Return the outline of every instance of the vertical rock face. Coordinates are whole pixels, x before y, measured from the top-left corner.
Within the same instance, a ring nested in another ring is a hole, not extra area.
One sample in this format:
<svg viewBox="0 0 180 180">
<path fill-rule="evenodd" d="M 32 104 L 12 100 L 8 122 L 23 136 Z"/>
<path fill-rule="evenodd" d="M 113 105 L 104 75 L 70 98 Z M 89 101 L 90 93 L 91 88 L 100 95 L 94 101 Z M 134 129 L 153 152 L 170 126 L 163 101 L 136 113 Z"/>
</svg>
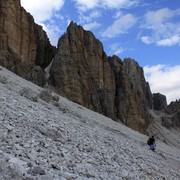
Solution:
<svg viewBox="0 0 180 180">
<path fill-rule="evenodd" d="M 172 102 L 167 106 L 165 110 L 165 114 L 163 118 L 162 116 L 162 125 L 168 128 L 172 128 L 170 127 L 176 128 L 180 128 L 180 100 L 175 100 L 177 101 Z"/>
<path fill-rule="evenodd" d="M 22 8 L 20 4 L 20 0 L 0 0 L 0 56 L 1 54 L 0 61 L 0 65 L 12 70 L 16 73 L 25 78 L 33 81 L 32 72 L 34 73 L 33 68 L 36 66 L 43 67 L 47 66 L 53 57 L 55 52 L 55 48 L 51 46 L 46 34 L 42 29 L 42 27 L 34 23 L 33 17 Z M 41 73 L 42 70 L 37 72 Z M 36 70 L 39 68 L 35 68 Z"/>
<path fill-rule="evenodd" d="M 150 118 L 148 111 L 149 108 L 152 108 L 152 95 L 150 90 L 149 85 L 145 80 L 143 70 L 138 64 L 137 62 L 129 58 L 122 61 L 118 58 L 118 57 L 114 56 L 111 58 L 109 58 L 109 61 L 114 73 L 116 81 L 116 89 L 115 104 L 117 112 L 117 117 L 122 121 L 128 126 L 132 128 L 141 132 L 142 132 L 147 128 L 149 124 Z"/>
<path fill-rule="evenodd" d="M 51 71 L 51 78 L 57 90 L 66 96 L 70 99 L 91 109 L 104 114 L 114 119 L 114 113 L 115 109 L 114 105 L 115 89 L 115 80 L 114 75 L 109 65 L 107 57 L 103 50 L 101 42 L 97 40 L 91 32 L 85 32 L 81 26 L 77 26 L 75 23 L 71 23 L 66 32 L 60 39 L 58 45 L 58 52 L 55 57 L 53 65 Z"/>
<path fill-rule="evenodd" d="M 147 109 L 152 107 L 152 96 L 149 87 L 144 78 L 143 70 L 134 60 L 128 59 L 121 61 L 117 56 L 107 57 L 103 49 L 101 42 L 96 39 L 92 33 L 88 31 L 84 31 L 82 27 L 72 22 L 68 28 L 66 33 L 59 39 L 58 48 L 58 52 L 55 57 L 53 65 L 50 73 L 51 75 L 51 80 L 58 91 L 66 96 L 70 99 L 86 107 L 101 113 L 116 120 L 119 119 L 132 128 L 141 132 L 144 132 L 149 123 L 150 116 Z"/>
<path fill-rule="evenodd" d="M 175 100 L 177 101 L 173 101 L 166 107 L 165 111 L 167 114 L 171 114 L 175 113 L 180 110 L 180 100 Z"/>
<path fill-rule="evenodd" d="M 153 93 L 153 100 L 154 110 L 162 110 L 166 108 L 167 107 L 167 103 L 166 96 L 159 93 Z"/>
</svg>

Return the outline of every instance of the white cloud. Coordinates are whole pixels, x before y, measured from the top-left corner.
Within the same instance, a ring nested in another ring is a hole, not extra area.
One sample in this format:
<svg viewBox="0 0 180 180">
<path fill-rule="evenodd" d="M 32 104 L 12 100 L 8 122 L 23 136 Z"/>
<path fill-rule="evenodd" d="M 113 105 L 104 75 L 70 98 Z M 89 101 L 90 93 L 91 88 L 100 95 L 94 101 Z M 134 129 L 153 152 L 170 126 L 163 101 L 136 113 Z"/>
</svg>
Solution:
<svg viewBox="0 0 180 180">
<path fill-rule="evenodd" d="M 100 8 L 117 9 L 121 9 L 121 8 L 123 9 L 132 7 L 137 5 L 138 3 L 139 5 L 139 0 L 74 0 L 74 3 L 75 1 L 77 7 L 80 11 L 84 11 L 95 8 Z"/>
<path fill-rule="evenodd" d="M 98 5 L 99 7 L 100 1 L 101 0 L 75 0 L 73 1 L 77 4 L 76 5 L 80 11 L 87 11 L 85 10 L 96 8 Z"/>
<path fill-rule="evenodd" d="M 146 36 L 142 36 L 141 38 L 142 42 L 146 43 L 144 44 L 149 44 L 153 43 L 152 39 L 150 38 L 152 37 Z"/>
<path fill-rule="evenodd" d="M 143 25 L 141 27 L 144 29 L 148 30 L 149 33 L 148 36 L 146 31 L 146 36 L 142 35 L 142 37 L 140 38 L 144 43 L 149 44 L 154 43 L 159 46 L 170 46 L 179 45 L 180 43 L 180 25 L 179 21 L 177 21 L 174 19 L 180 16 L 180 9 L 174 10 L 172 10 L 168 8 L 164 8 L 156 11 L 151 11 L 145 14 L 144 19 Z"/>
<path fill-rule="evenodd" d="M 160 9 L 156 11 L 151 11 L 149 12 L 145 15 L 146 25 L 148 25 L 148 27 L 153 29 L 155 27 L 153 26 L 158 26 L 172 18 L 176 13 L 175 12 L 177 11 L 173 11 L 167 8 L 162 8 L 164 9 Z"/>
<path fill-rule="evenodd" d="M 160 46 L 172 46 L 177 44 L 180 45 L 180 36 L 176 35 L 174 36 L 173 36 L 169 38 L 163 39 L 159 41 L 157 41 L 157 45 Z"/>
<path fill-rule="evenodd" d="M 102 4 L 106 6 L 104 7 L 116 9 L 127 8 L 134 6 L 140 3 L 139 2 L 138 0 L 102 0 Z"/>
<path fill-rule="evenodd" d="M 84 24 L 83 27 L 85 30 L 90 30 L 95 29 L 101 26 L 101 24 L 96 22 L 91 22 L 93 23 Z"/>
<path fill-rule="evenodd" d="M 62 35 L 62 32 L 59 27 L 59 26 L 56 25 L 52 23 L 52 24 L 50 23 L 46 25 L 41 23 L 40 25 L 41 25 L 46 32 L 49 39 L 52 45 L 57 46 L 57 43 L 60 36 L 61 33 Z"/>
<path fill-rule="evenodd" d="M 35 22 L 40 23 L 41 23 L 46 20 L 50 19 L 53 13 L 53 11 L 56 11 L 62 8 L 64 4 L 64 0 L 33 0 L 21 0 L 21 3 L 24 8 L 34 16 Z"/>
<path fill-rule="evenodd" d="M 117 49 L 116 48 L 116 52 L 115 50 L 113 54 L 118 55 L 120 55 L 124 50 L 125 52 L 125 49 L 121 47 Z"/>
<path fill-rule="evenodd" d="M 116 19 L 120 18 L 123 14 L 121 11 L 117 11 L 114 17 Z"/>
<path fill-rule="evenodd" d="M 175 101 L 176 99 L 180 99 L 180 78 L 179 80 L 180 74 L 180 65 L 173 66 L 163 65 L 156 65 L 154 66 L 145 66 L 144 69 L 146 80 L 150 83 L 150 87 L 152 92 L 155 93 L 159 92 L 160 93 L 166 95 L 168 103 L 172 102 L 170 101 Z"/>
<path fill-rule="evenodd" d="M 80 14 L 79 18 L 80 22 L 80 24 L 83 24 L 85 22 L 89 22 L 93 21 L 93 20 L 98 18 L 102 16 L 101 12 L 99 11 L 94 11 L 96 10 L 92 11 L 93 12 L 87 14 L 89 15 L 87 16 L 80 12 L 79 14 Z"/>
<path fill-rule="evenodd" d="M 113 43 L 115 44 L 111 44 L 110 47 L 110 49 L 114 52 L 111 54 L 119 55 L 124 51 L 126 50 L 122 47 L 121 47 L 119 43 Z"/>
<path fill-rule="evenodd" d="M 100 12 L 98 11 L 93 11 L 93 13 L 92 11 L 88 17 L 89 17 L 89 20 L 92 20 L 94 18 L 98 18 L 102 16 Z"/>
<path fill-rule="evenodd" d="M 120 34 L 127 33 L 128 29 L 129 29 L 136 23 L 137 19 L 136 17 L 131 14 L 127 14 L 125 15 L 120 17 L 119 19 L 115 20 L 115 21 L 112 25 L 107 28 L 105 32 L 102 33 L 102 37 L 103 36 L 111 38 L 116 36 Z"/>
</svg>

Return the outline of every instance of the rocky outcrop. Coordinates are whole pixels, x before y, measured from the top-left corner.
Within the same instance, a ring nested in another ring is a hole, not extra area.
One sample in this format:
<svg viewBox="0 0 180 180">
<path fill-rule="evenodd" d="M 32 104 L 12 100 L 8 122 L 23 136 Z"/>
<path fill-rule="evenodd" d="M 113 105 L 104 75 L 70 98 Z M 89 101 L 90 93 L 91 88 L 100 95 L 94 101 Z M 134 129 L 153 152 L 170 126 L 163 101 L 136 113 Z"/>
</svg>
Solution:
<svg viewBox="0 0 180 180">
<path fill-rule="evenodd" d="M 165 110 L 165 114 L 166 113 L 162 118 L 162 125 L 166 127 L 167 128 L 172 128 L 170 127 L 176 128 L 180 128 L 180 100 L 176 100 L 176 101 L 170 103 Z"/>
<path fill-rule="evenodd" d="M 166 96 L 159 93 L 153 93 L 153 100 L 154 110 L 162 110 L 166 108 L 167 107 L 167 103 Z"/>
<path fill-rule="evenodd" d="M 58 52 L 55 57 L 50 74 L 51 74 L 51 80 L 58 91 L 60 92 L 73 101 L 83 105 L 88 108 L 96 111 L 106 115 L 112 118 L 116 118 L 114 116 L 115 107 L 114 105 L 115 89 L 115 80 L 113 72 L 109 66 L 108 59 L 103 49 L 101 42 L 97 40 L 91 32 L 85 32 L 81 26 L 77 26 L 75 23 L 71 23 L 66 32 L 59 40 L 58 47 Z"/>
<path fill-rule="evenodd" d="M 123 61 L 121 61 L 118 57 L 114 56 L 111 58 L 109 58 L 109 62 L 114 73 L 116 81 L 116 89 L 115 102 L 117 117 L 122 121 L 128 126 L 136 130 L 138 130 L 142 132 L 148 127 L 150 120 L 148 109 L 153 107 L 152 106 L 152 95 L 150 90 L 149 85 L 145 80 L 143 70 L 136 61 L 129 58 L 128 58 Z"/>
<path fill-rule="evenodd" d="M 120 120 L 132 128 L 141 132 L 144 132 L 149 123 L 150 116 L 147 109 L 152 107 L 152 97 L 149 86 L 144 77 L 143 70 L 138 64 L 138 63 L 131 59 L 121 60 L 117 56 L 107 57 L 103 49 L 102 43 L 98 40 L 95 37 L 91 32 L 83 30 L 83 28 L 72 22 L 71 22 L 65 34 L 59 39 L 58 48 L 58 52 L 55 56 L 53 64 L 50 73 L 50 79 L 52 83 L 59 92 L 67 97 L 71 100 L 80 104 L 88 108 L 101 113 L 115 120 Z"/>
<path fill-rule="evenodd" d="M 48 65 L 52 59 L 55 53 L 55 47 L 51 46 L 46 34 L 42 27 L 34 23 L 33 17 L 22 8 L 20 4 L 20 0 L 0 0 L 0 60 L 0 65 L 1 65 L 13 71 L 19 75 L 40 85 L 44 84 L 44 79 L 43 82 L 41 77 L 38 82 L 36 76 L 44 76 L 42 69 Z"/>
<path fill-rule="evenodd" d="M 175 100 L 177 101 L 172 101 L 167 107 L 165 110 L 165 111 L 167 114 L 171 114 L 175 113 L 180 110 L 180 100 Z"/>
</svg>

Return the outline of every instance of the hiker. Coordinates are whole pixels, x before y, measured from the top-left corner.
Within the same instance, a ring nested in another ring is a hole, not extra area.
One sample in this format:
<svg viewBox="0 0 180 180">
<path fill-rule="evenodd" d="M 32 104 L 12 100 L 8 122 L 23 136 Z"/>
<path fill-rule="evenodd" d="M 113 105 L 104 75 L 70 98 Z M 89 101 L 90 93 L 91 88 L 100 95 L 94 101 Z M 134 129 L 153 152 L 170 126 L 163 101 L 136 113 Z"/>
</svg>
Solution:
<svg viewBox="0 0 180 180">
<path fill-rule="evenodd" d="M 152 136 L 152 137 L 148 139 L 147 144 L 151 147 L 149 148 L 153 151 L 155 151 L 155 147 L 156 147 L 154 136 Z"/>
</svg>

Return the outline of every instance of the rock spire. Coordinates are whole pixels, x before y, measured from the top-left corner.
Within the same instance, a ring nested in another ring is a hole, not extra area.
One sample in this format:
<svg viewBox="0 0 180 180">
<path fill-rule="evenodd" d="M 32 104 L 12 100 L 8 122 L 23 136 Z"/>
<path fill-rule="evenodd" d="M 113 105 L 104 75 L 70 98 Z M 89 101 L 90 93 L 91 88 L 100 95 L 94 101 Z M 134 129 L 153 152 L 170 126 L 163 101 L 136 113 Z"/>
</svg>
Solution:
<svg viewBox="0 0 180 180">
<path fill-rule="evenodd" d="M 128 58 L 123 61 L 116 56 L 108 57 L 104 51 L 102 43 L 96 39 L 92 32 L 86 31 L 80 26 L 73 22 L 71 22 L 66 32 L 59 40 L 58 47 L 58 51 L 55 56 L 51 71 L 51 81 L 58 91 L 73 101 L 95 111 L 103 114 L 115 120 L 119 120 L 136 130 L 144 132 L 149 123 L 150 117 L 148 112 L 148 108 L 152 108 L 152 95 L 149 86 L 144 77 L 143 70 L 135 60 Z"/>
</svg>

